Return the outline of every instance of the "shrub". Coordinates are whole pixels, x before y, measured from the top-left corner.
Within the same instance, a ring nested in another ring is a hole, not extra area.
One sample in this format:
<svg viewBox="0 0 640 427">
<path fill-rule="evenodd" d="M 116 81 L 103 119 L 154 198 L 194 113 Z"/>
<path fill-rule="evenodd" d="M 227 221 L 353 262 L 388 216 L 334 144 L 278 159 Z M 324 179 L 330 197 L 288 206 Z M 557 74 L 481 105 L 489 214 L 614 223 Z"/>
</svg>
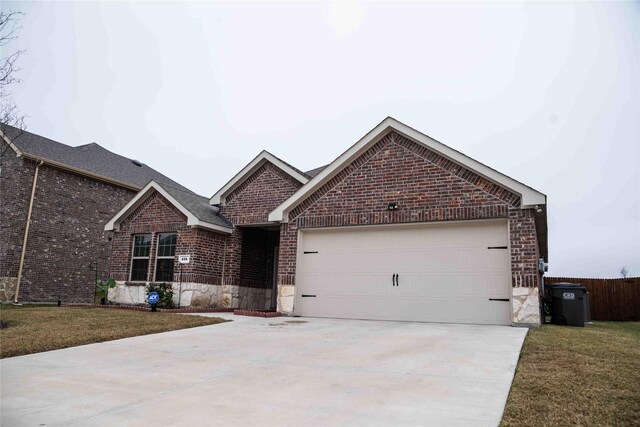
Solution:
<svg viewBox="0 0 640 427">
<path fill-rule="evenodd" d="M 96 283 L 96 296 L 98 300 L 93 303 L 99 303 L 103 304 L 107 303 L 108 295 L 108 291 L 116 286 L 116 281 L 112 278 L 110 278 L 105 281 L 99 279 Z"/>
<path fill-rule="evenodd" d="M 158 308 L 168 308 L 170 309 L 175 307 L 173 300 L 173 294 L 172 285 L 167 283 L 149 283 L 146 288 L 146 294 L 148 299 L 149 293 L 153 292 L 157 293 L 159 297 L 159 301 L 157 305 Z"/>
</svg>

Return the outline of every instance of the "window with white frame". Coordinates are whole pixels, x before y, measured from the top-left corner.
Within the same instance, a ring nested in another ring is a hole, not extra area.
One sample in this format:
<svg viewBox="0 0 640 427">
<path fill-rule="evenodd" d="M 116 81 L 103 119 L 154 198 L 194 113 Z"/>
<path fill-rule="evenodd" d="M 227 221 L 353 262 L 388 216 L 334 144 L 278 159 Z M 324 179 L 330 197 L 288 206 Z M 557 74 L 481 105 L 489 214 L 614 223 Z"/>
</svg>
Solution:
<svg viewBox="0 0 640 427">
<path fill-rule="evenodd" d="M 175 258 L 176 244 L 176 233 L 159 233 L 158 238 L 156 255 L 155 282 L 173 282 L 173 275 Z"/>
<path fill-rule="evenodd" d="M 151 234 L 144 234 L 142 235 L 134 235 L 133 242 L 131 267 L 130 280 L 133 281 L 146 281 L 148 276 L 148 270 L 149 264 L 151 243 L 152 239 Z"/>
</svg>

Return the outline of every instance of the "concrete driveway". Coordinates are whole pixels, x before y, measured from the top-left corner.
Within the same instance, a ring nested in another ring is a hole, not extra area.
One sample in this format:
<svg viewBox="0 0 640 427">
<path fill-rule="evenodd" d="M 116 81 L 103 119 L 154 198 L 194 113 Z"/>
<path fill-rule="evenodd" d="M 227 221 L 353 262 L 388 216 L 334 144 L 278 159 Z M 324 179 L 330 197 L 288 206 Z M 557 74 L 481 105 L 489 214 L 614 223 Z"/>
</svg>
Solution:
<svg viewBox="0 0 640 427">
<path fill-rule="evenodd" d="M 220 317 L 234 318 L 228 323 L 127 339 L 1 360 L 1 423 L 2 427 L 21 426 L 87 425 L 122 426 L 150 425 L 278 425 L 382 425 L 497 425 L 500 421 L 526 330 L 511 327 L 296 318 L 250 318 L 226 314 Z"/>
</svg>

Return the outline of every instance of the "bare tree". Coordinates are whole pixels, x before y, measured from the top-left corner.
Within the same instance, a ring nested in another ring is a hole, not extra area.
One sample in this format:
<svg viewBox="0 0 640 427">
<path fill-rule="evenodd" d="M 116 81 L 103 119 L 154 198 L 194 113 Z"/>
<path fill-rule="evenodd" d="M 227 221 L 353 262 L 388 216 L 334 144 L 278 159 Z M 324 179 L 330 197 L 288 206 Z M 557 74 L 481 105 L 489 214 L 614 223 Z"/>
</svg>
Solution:
<svg viewBox="0 0 640 427">
<path fill-rule="evenodd" d="M 21 83 L 16 74 L 19 70 L 17 66 L 17 61 L 24 51 L 20 50 L 7 54 L 5 46 L 17 38 L 20 28 L 20 23 L 23 13 L 14 11 L 0 11 L 0 116 L 0 129 L 4 134 L 9 126 L 24 130 L 24 117 L 10 95 L 9 87 L 14 84 Z M 21 133 L 12 136 L 14 140 L 22 134 Z"/>
<path fill-rule="evenodd" d="M 628 268 L 626 266 L 622 266 L 620 270 L 620 273 L 623 278 L 624 279 L 626 280 L 628 276 Z"/>
</svg>

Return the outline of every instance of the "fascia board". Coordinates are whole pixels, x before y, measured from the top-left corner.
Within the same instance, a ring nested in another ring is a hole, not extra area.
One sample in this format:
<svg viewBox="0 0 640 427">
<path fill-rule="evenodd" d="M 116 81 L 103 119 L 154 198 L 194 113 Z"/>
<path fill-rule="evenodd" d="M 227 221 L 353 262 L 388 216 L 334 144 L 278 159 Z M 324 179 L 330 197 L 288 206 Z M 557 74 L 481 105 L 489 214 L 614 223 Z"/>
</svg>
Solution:
<svg viewBox="0 0 640 427">
<path fill-rule="evenodd" d="M 512 191 L 521 196 L 521 207 L 526 208 L 546 204 L 546 196 L 539 192 L 473 159 L 390 117 L 387 117 L 321 172 L 269 214 L 268 221 L 288 221 L 286 214 L 314 191 L 334 176 L 336 172 L 356 158 L 392 129 L 414 141 L 419 143 L 470 170 L 475 172 L 489 180 Z"/>
<path fill-rule="evenodd" d="M 232 234 L 233 230 L 232 229 L 213 224 L 203 221 L 198 220 L 198 221 L 192 223 L 188 222 L 188 226 L 189 225 L 193 227 L 199 227 L 226 234 Z"/>
<path fill-rule="evenodd" d="M 200 227 L 210 229 L 214 231 L 231 234 L 233 230 L 214 224 L 200 220 L 168 193 L 158 184 L 154 181 L 151 181 L 124 207 L 104 226 L 105 231 L 119 231 L 119 227 L 121 220 L 131 214 L 136 209 L 151 195 L 154 190 L 158 192 L 177 208 L 181 212 L 187 217 L 187 225 L 195 227 Z"/>
<path fill-rule="evenodd" d="M 139 191 L 137 195 L 133 198 L 119 211 L 105 224 L 104 231 L 119 231 L 119 227 L 121 219 L 127 216 L 141 205 L 149 196 L 152 192 L 152 190 L 158 188 L 154 181 L 150 181 L 144 188 Z"/>
<path fill-rule="evenodd" d="M 5 133 L 0 130 L 0 134 L 4 140 L 9 146 L 15 152 L 18 157 L 22 156 L 22 153 L 12 141 L 7 137 Z"/>
</svg>

